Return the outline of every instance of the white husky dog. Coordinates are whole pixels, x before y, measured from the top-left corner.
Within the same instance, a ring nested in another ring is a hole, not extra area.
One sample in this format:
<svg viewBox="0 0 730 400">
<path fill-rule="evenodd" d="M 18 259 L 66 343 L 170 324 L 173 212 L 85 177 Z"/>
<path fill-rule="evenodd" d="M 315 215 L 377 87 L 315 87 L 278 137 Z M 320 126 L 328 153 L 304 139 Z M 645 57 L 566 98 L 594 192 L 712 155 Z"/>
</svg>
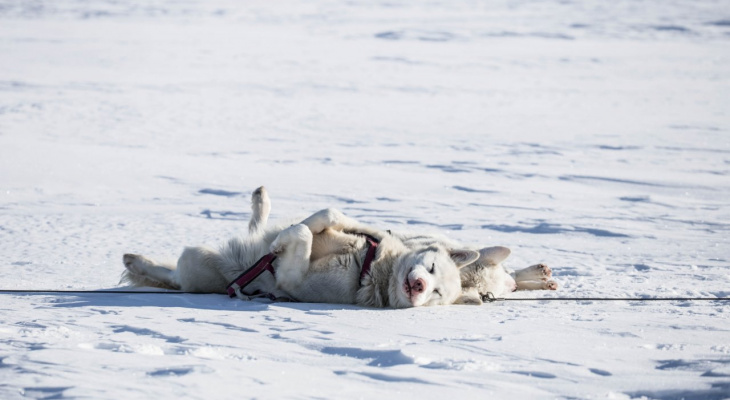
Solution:
<svg viewBox="0 0 730 400">
<path fill-rule="evenodd" d="M 551 277 L 553 272 L 546 264 L 538 264 L 514 271 L 505 267 L 501 264 L 511 253 L 510 249 L 500 246 L 473 249 L 479 252 L 479 258 L 460 269 L 460 273 L 462 288 L 462 296 L 456 301 L 461 304 L 482 304 L 482 299 L 492 296 L 496 298 L 504 297 L 510 293 L 519 290 L 557 290 L 558 284 Z M 419 250 L 428 249 L 433 246 L 455 249 L 469 247 L 458 243 L 443 235 L 406 232 L 396 232 L 386 231 L 392 236 L 397 238 L 407 247 L 413 250 Z M 271 201 L 265 188 L 259 187 L 252 196 L 252 215 L 249 225 L 251 232 L 262 228 L 266 225 L 271 209 Z"/>
<path fill-rule="evenodd" d="M 365 226 L 333 209 L 323 210 L 292 226 L 265 228 L 271 204 L 264 189 L 260 187 L 252 197 L 253 216 L 249 226 L 249 237 L 242 239 L 232 239 L 218 250 L 201 247 L 189 247 L 184 250 L 176 265 L 164 265 L 139 255 L 125 254 L 123 259 L 126 269 L 122 280 L 137 286 L 154 286 L 202 293 L 226 293 L 226 286 L 268 252 L 277 256 L 272 265 L 276 275 L 264 272 L 243 289 L 240 297 L 262 292 L 307 302 L 345 303 L 373 307 L 389 307 L 398 308 L 471 302 L 462 300 L 460 268 L 471 264 L 481 257 L 476 250 L 451 248 L 435 242 L 427 246 L 408 247 L 396 236 Z M 361 275 L 361 268 L 369 248 L 367 239 L 363 234 L 379 240 L 369 272 Z"/>
</svg>

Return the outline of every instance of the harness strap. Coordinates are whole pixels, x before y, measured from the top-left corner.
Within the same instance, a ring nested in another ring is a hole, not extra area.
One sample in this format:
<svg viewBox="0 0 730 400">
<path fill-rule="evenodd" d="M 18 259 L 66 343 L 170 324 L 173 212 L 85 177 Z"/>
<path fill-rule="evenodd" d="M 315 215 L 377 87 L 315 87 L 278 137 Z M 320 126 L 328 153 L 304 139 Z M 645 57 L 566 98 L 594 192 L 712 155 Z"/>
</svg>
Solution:
<svg viewBox="0 0 730 400">
<path fill-rule="evenodd" d="M 367 234 L 362 234 L 366 239 L 368 243 L 368 249 L 365 258 L 363 262 L 360 278 L 361 282 L 365 276 L 369 274 L 371 267 L 372 261 L 374 260 L 376 252 L 379 242 L 376 238 Z"/>
<path fill-rule="evenodd" d="M 246 298 L 246 296 L 242 291 L 245 287 L 265 271 L 269 270 L 275 277 L 275 271 L 272 264 L 276 257 L 273 253 L 269 253 L 257 261 L 253 266 L 246 270 L 231 282 L 227 287 L 227 292 L 230 297 Z"/>
</svg>

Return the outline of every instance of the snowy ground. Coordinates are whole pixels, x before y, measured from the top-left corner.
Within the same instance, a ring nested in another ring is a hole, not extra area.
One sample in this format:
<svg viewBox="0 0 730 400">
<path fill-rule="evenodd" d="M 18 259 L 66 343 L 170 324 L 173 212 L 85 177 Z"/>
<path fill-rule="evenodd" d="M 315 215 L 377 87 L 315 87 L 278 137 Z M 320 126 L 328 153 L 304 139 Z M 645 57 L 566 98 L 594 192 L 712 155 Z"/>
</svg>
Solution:
<svg viewBox="0 0 730 400">
<path fill-rule="evenodd" d="M 0 13 L 0 289 L 96 289 L 117 287 L 125 251 L 174 258 L 186 244 L 214 245 L 245 231 L 250 190 L 267 185 L 278 217 L 302 215 L 330 206 L 382 228 L 438 231 L 468 243 L 510 246 L 512 268 L 543 261 L 551 265 L 562 288 L 557 292 L 519 293 L 520 297 L 591 296 L 730 297 L 730 136 L 730 7 L 724 1 L 388 1 L 161 1 L 1 0 Z M 0 398 L 213 398 L 219 396 L 309 398 L 491 396 L 495 398 L 597 398 L 730 399 L 729 302 L 519 302 L 398 310 L 374 310 L 340 305 L 247 303 L 217 295 L 143 294 L 26 295 L 0 293 Z"/>
</svg>

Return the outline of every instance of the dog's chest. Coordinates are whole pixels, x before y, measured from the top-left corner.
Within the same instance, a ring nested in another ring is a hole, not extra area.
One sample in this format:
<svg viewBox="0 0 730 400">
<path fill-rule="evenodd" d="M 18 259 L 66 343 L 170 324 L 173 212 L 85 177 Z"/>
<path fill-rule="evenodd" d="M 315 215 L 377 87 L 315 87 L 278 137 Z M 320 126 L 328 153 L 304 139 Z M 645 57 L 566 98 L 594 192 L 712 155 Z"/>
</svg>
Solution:
<svg viewBox="0 0 730 400">
<path fill-rule="evenodd" d="M 344 274 L 348 276 L 359 278 L 360 273 L 367 249 L 363 247 L 353 248 L 346 251 L 325 255 L 310 263 L 310 271 L 321 273 Z"/>
</svg>

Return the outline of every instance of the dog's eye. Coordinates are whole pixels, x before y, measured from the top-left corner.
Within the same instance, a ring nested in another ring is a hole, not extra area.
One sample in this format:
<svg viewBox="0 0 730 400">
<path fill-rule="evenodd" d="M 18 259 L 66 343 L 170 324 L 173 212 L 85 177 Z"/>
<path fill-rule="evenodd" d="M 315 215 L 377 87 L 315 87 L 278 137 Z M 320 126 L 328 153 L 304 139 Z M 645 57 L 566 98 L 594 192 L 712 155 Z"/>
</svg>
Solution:
<svg viewBox="0 0 730 400">
<path fill-rule="evenodd" d="M 428 272 L 432 274 L 434 273 L 435 267 L 435 263 L 432 263 L 432 265 Z"/>
</svg>

